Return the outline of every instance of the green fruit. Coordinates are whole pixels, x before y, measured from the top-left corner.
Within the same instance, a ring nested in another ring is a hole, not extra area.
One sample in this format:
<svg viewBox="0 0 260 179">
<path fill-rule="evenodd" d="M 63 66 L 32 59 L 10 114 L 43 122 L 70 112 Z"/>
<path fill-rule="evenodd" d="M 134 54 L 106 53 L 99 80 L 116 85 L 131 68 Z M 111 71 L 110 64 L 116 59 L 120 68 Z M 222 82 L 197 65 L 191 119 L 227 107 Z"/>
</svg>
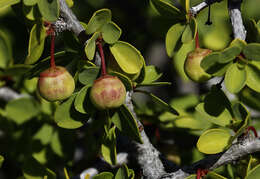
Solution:
<svg viewBox="0 0 260 179">
<path fill-rule="evenodd" d="M 98 109 L 103 110 L 111 108 L 116 108 L 120 106 L 125 102 L 126 94 L 126 90 L 124 85 L 116 76 L 106 75 L 101 77 L 96 80 L 95 81 L 91 89 L 90 94 L 90 98 L 92 102 Z"/>
<path fill-rule="evenodd" d="M 49 68 L 41 73 L 38 82 L 37 87 L 39 92 L 42 97 L 48 101 L 54 101 L 63 100 L 71 96 L 75 88 L 75 83 L 73 78 L 70 74 L 66 69 L 66 68 L 59 66 L 54 67 L 56 68 Z"/>
<path fill-rule="evenodd" d="M 196 48 L 195 50 L 189 53 L 188 53 L 187 57 L 185 61 L 184 68 L 185 72 L 190 79 L 195 82 L 204 82 L 210 79 L 211 77 L 211 75 L 205 72 L 203 68 L 200 65 L 200 64 L 204 57 L 211 53 L 212 51 L 208 49 L 206 49 Z"/>
</svg>

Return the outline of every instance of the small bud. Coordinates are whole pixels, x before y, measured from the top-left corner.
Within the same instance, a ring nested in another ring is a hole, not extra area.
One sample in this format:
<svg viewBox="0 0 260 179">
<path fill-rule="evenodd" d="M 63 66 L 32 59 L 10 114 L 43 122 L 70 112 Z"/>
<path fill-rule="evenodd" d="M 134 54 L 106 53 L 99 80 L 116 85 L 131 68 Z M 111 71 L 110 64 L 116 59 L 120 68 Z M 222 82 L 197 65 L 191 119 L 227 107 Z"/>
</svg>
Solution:
<svg viewBox="0 0 260 179">
<path fill-rule="evenodd" d="M 39 92 L 42 97 L 48 101 L 54 101 L 63 100 L 71 96 L 75 88 L 75 83 L 73 78 L 70 74 L 66 69 L 66 68 L 59 66 L 54 67 L 56 68 L 49 68 L 41 73 L 39 78 L 37 87 Z"/>
<path fill-rule="evenodd" d="M 93 104 L 99 109 L 103 110 L 111 108 L 116 108 L 120 106 L 124 103 L 126 96 L 126 90 L 124 85 L 116 76 L 106 75 L 101 77 L 96 80 L 95 81 L 91 89 L 90 94 L 90 98 Z"/>
</svg>

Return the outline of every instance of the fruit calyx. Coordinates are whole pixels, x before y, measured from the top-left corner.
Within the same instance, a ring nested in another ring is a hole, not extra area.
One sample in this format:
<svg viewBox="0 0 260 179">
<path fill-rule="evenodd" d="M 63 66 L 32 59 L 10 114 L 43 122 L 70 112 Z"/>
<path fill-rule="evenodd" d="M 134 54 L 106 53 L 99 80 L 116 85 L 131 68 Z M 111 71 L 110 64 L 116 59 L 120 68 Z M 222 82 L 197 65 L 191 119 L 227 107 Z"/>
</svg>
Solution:
<svg viewBox="0 0 260 179">
<path fill-rule="evenodd" d="M 126 94 L 126 90 L 124 85 L 118 77 L 109 75 L 104 75 L 95 80 L 90 92 L 90 98 L 95 107 L 96 107 L 101 110 L 109 109 L 112 108 L 116 108 L 120 106 L 125 102 Z"/>
</svg>

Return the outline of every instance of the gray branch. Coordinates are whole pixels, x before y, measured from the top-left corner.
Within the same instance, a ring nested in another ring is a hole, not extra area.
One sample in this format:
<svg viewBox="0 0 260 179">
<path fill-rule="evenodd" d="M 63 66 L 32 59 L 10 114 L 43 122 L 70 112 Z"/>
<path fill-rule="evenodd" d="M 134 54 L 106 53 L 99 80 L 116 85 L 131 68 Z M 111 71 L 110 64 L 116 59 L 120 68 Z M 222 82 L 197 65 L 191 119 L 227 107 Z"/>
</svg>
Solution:
<svg viewBox="0 0 260 179">
<path fill-rule="evenodd" d="M 80 33 L 84 31 L 85 31 L 85 30 L 78 20 L 77 18 L 68 6 L 65 0 L 59 0 L 60 4 L 60 15 L 64 20 L 65 23 L 66 21 L 66 26 L 68 29 L 69 30 L 73 31 L 76 36 L 79 36 Z"/>
<path fill-rule="evenodd" d="M 24 95 L 18 93 L 12 89 L 7 87 L 1 87 L 0 90 L 0 99 L 1 99 L 7 102 L 11 100 L 12 100 L 24 97 Z"/>
<path fill-rule="evenodd" d="M 228 7 L 233 30 L 234 38 L 238 38 L 242 40 L 245 40 L 246 38 L 246 32 L 245 27 L 244 27 L 242 18 L 240 8 L 242 1 L 238 0 L 229 0 Z"/>
<path fill-rule="evenodd" d="M 144 130 L 143 131 L 143 126 L 141 122 L 137 119 L 137 116 L 134 110 L 134 107 L 132 103 L 132 97 L 133 91 L 128 91 L 127 94 L 126 101 L 125 103 L 135 118 L 138 124 L 138 126 L 140 130 L 141 137 L 143 141 L 143 144 L 137 143 L 138 142 L 133 142 L 137 148 L 137 160 L 142 169 L 143 175 L 145 178 L 150 179 L 155 179 L 160 177 L 161 175 L 165 173 L 164 167 L 162 162 L 159 157 L 160 153 L 151 143 Z"/>
<path fill-rule="evenodd" d="M 214 0 L 208 1 L 210 0 L 204 0 L 206 1 L 202 2 L 199 4 L 190 8 L 190 12 L 192 16 L 196 16 L 199 12 L 211 4 L 218 2 L 220 2 L 223 0 Z"/>
</svg>

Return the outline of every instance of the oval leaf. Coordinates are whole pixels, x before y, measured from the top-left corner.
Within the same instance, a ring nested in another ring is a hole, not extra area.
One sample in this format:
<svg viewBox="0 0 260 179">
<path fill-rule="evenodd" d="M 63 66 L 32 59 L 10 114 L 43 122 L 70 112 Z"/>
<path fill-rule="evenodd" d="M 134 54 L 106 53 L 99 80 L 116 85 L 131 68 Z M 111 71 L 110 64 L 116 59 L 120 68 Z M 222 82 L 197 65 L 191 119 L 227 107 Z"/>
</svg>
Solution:
<svg viewBox="0 0 260 179">
<path fill-rule="evenodd" d="M 182 16 L 181 15 L 181 13 L 179 9 L 174 6 L 170 2 L 172 1 L 162 0 L 151 0 L 152 3 L 156 9 L 162 16 L 167 16 L 165 17 L 172 18 L 170 17 L 174 18 Z"/>
<path fill-rule="evenodd" d="M 39 109 L 39 105 L 34 99 L 30 98 L 20 98 L 11 101 L 7 104 L 5 109 L 6 111 L 6 116 L 14 121 L 18 124 L 21 124 L 27 121 L 33 117 L 38 116 L 36 115 L 40 112 Z"/>
<path fill-rule="evenodd" d="M 181 39 L 183 43 L 188 43 L 195 38 L 195 36 L 197 32 L 197 23 L 195 18 L 193 16 L 190 20 L 189 24 L 187 24 L 182 35 L 182 39 Z"/>
<path fill-rule="evenodd" d="M 46 34 L 45 28 L 44 28 L 43 24 L 35 24 L 32 28 L 30 34 L 29 45 L 28 50 L 28 54 L 25 61 L 25 64 L 32 64 L 36 62 L 40 57 L 41 56 L 44 49 L 44 45 L 45 39 L 47 35 Z"/>
<path fill-rule="evenodd" d="M 117 41 L 116 43 L 110 46 L 110 50 L 121 69 L 126 73 L 131 74 L 136 74 L 140 72 L 142 67 L 144 63 L 144 60 L 140 52 L 133 46 L 126 42 L 121 41 Z"/>
<path fill-rule="evenodd" d="M 86 114 L 87 114 L 87 107 L 85 102 L 86 102 L 87 99 L 88 101 L 87 94 L 88 90 L 90 86 L 88 85 L 82 88 L 81 89 L 77 95 L 75 99 L 74 105 L 76 110 L 81 113 Z"/>
<path fill-rule="evenodd" d="M 120 168 L 119 168 L 115 176 L 115 179 L 128 179 L 129 172 L 127 166 L 125 164 Z"/>
<path fill-rule="evenodd" d="M 115 113 L 111 119 L 112 121 L 119 130 L 121 132 L 127 136 L 138 142 L 142 143 L 142 141 L 139 130 L 137 124 L 137 123 L 133 115 L 132 114 L 125 105 L 122 105 L 117 113 Z"/>
<path fill-rule="evenodd" d="M 180 41 L 181 35 L 182 35 L 185 28 L 185 25 L 180 24 L 182 23 L 178 23 L 174 25 L 168 30 L 168 31 L 166 35 L 165 44 L 166 42 L 166 51 L 169 57 L 172 57 L 173 55 L 178 42 Z"/>
<path fill-rule="evenodd" d="M 229 92 L 233 93 L 237 93 L 244 87 L 246 83 L 247 75 L 245 68 L 239 68 L 238 64 L 236 63 L 235 63 L 230 66 L 229 67 L 226 72 L 225 77 L 225 78 L 224 82 L 226 87 Z"/>
<path fill-rule="evenodd" d="M 100 68 L 98 67 L 87 67 L 82 71 L 80 72 L 78 77 L 80 82 L 81 83 L 85 85 L 89 85 L 91 86 L 97 78 L 99 74 L 100 70 Z"/>
<path fill-rule="evenodd" d="M 97 32 L 93 34 L 91 38 L 87 41 L 87 43 L 85 47 L 85 53 L 87 57 L 89 60 L 93 60 L 94 56 L 95 56 L 96 46 L 96 41 L 100 35 L 100 34 L 101 33 Z"/>
<path fill-rule="evenodd" d="M 59 0 L 38 0 L 38 5 L 40 12 L 43 17 L 43 19 L 47 21 L 52 22 L 57 20 L 59 16 Z"/>
<path fill-rule="evenodd" d="M 149 65 L 151 66 L 145 66 L 145 73 L 144 78 L 142 82 L 142 83 L 146 84 L 151 83 L 155 81 L 161 77 L 162 76 L 162 72 L 157 67 L 153 65 Z"/>
<path fill-rule="evenodd" d="M 111 44 L 115 43 L 120 38 L 122 30 L 121 32 L 121 29 L 113 22 L 109 22 L 103 26 L 101 30 L 102 34 L 102 37 L 106 43 Z"/>
<path fill-rule="evenodd" d="M 240 47 L 236 46 L 232 46 L 230 47 L 229 47 L 225 49 L 221 52 L 220 51 L 220 56 L 218 62 L 221 63 L 225 63 L 229 62 L 233 60 L 241 53 L 242 49 Z"/>
<path fill-rule="evenodd" d="M 192 42 L 184 44 L 182 44 L 181 48 L 175 53 L 173 55 L 173 62 L 176 69 L 178 73 L 182 78 L 182 79 L 187 80 L 189 79 L 184 71 L 184 65 L 187 55 L 190 51 L 194 50 L 195 46 L 195 44 L 193 40 Z"/>
<path fill-rule="evenodd" d="M 106 162 L 107 162 L 112 165 L 115 165 L 116 163 L 116 155 L 117 157 L 116 148 L 116 138 L 115 127 L 112 127 L 106 134 L 106 135 L 102 141 L 101 147 L 101 151 L 102 155 Z"/>
<path fill-rule="evenodd" d="M 260 69 L 252 63 L 253 64 L 249 64 L 246 69 L 247 73 L 247 78 L 246 82 L 247 86 L 254 90 L 258 92 L 260 92 Z"/>
<path fill-rule="evenodd" d="M 83 122 L 79 121 L 79 119 L 72 115 L 72 107 L 74 100 L 76 96 L 76 94 L 73 94 L 69 99 L 57 107 L 57 108 L 54 115 L 55 122 L 56 122 L 58 126 L 63 128 L 70 129 L 75 129 L 81 127 L 83 124 Z M 86 120 L 86 117 L 85 118 Z"/>
<path fill-rule="evenodd" d="M 111 16 L 111 11 L 108 9 L 101 9 L 97 11 L 92 15 L 92 16 L 87 25 L 86 32 L 87 34 L 91 34 L 99 30 L 102 26 L 111 21 L 112 15 Z"/>
<path fill-rule="evenodd" d="M 247 59 L 253 60 L 260 61 L 260 44 L 258 43 L 252 43 L 248 44 L 244 47 L 243 52 L 243 53 Z"/>
<path fill-rule="evenodd" d="M 226 130 L 222 129 L 210 129 L 206 131 L 200 136 L 200 137 L 197 143 L 197 147 L 200 152 L 207 154 L 214 154 L 219 153 L 225 150 L 225 149 L 228 145 L 229 141 L 231 137 L 230 133 Z"/>
</svg>

